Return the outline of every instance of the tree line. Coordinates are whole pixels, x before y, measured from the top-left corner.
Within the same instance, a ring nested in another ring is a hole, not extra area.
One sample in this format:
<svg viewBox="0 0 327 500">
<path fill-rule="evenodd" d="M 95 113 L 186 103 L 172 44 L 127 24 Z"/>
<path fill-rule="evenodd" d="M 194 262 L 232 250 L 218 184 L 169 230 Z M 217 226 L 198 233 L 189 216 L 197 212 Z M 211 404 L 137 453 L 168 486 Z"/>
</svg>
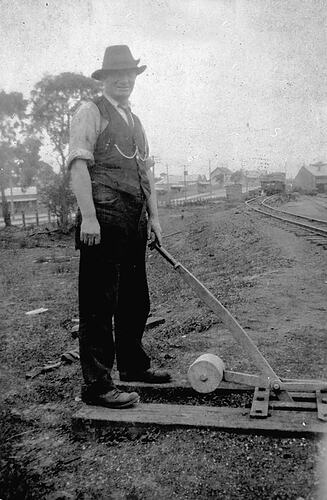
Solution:
<svg viewBox="0 0 327 500">
<path fill-rule="evenodd" d="M 68 216 L 74 205 L 74 198 L 70 189 L 70 179 L 66 164 L 68 150 L 70 123 L 73 114 L 82 100 L 93 99 L 99 95 L 101 90 L 99 82 L 80 74 L 64 72 L 58 75 L 46 75 L 34 86 L 29 98 L 25 99 L 22 93 L 0 91 L 0 190 L 2 202 L 2 213 L 6 226 L 11 226 L 11 215 L 5 189 L 11 186 L 27 187 L 36 184 L 42 202 L 52 214 L 56 215 L 61 225 L 66 226 L 68 222 Z M 55 170 L 41 159 L 42 146 L 50 149 L 57 167 Z"/>
</svg>

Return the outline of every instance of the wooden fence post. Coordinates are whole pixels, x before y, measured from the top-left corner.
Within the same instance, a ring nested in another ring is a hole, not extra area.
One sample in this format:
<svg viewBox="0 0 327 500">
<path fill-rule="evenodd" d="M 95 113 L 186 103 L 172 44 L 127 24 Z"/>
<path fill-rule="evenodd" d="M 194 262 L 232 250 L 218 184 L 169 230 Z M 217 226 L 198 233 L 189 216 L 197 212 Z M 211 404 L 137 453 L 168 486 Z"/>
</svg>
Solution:
<svg viewBox="0 0 327 500">
<path fill-rule="evenodd" d="M 24 211 L 20 212 L 22 213 L 22 219 L 23 227 L 26 228 L 25 211 L 24 213 Z"/>
</svg>

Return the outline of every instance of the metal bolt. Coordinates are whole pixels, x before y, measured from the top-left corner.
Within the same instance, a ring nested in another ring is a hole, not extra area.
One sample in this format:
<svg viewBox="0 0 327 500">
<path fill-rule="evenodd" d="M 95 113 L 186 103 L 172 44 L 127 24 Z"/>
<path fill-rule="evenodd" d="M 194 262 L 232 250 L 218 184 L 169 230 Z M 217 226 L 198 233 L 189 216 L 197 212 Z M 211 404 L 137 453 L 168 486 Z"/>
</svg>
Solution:
<svg viewBox="0 0 327 500">
<path fill-rule="evenodd" d="M 208 378 L 205 374 L 201 374 L 203 375 L 200 375 L 200 379 L 202 382 L 206 382 L 208 379 Z"/>
<path fill-rule="evenodd" d="M 275 390 L 279 390 L 280 388 L 280 384 L 278 382 L 274 382 L 273 385 L 273 389 Z"/>
</svg>

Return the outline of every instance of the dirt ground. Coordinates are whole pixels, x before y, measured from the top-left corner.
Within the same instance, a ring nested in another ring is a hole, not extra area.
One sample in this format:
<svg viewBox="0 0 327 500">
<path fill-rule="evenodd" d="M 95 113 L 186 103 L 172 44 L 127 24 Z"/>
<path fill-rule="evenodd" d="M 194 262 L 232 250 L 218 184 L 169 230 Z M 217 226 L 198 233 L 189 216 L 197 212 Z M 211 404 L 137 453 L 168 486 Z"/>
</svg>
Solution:
<svg viewBox="0 0 327 500">
<path fill-rule="evenodd" d="M 282 208 L 287 211 L 292 212 L 299 215 L 303 215 L 321 220 L 327 221 L 327 197 L 324 193 L 320 195 L 312 196 L 297 195 L 295 200 L 287 203 Z"/>
<path fill-rule="evenodd" d="M 78 256 L 74 249 L 73 236 L 33 235 L 14 229 L 1 231 L 0 246 L 2 320 L 0 350 L 1 362 L 0 499 L 111 499 L 115 500 L 168 499 L 318 499 L 317 490 L 320 458 L 327 447 L 317 439 L 249 435 L 197 429 L 173 429 L 113 430 L 104 436 L 73 434 L 70 417 L 79 407 L 81 375 L 78 363 L 67 365 L 29 380 L 24 375 L 31 369 L 59 359 L 63 352 L 78 347 L 70 332 L 77 314 L 77 290 Z M 241 205 L 228 205 L 222 202 L 182 209 L 161 209 L 161 220 L 165 234 L 182 231 L 165 239 L 165 247 L 193 273 L 234 314 L 280 377 L 327 378 L 326 301 L 327 284 L 326 251 L 275 221 L 269 221 Z M 230 370 L 252 370 L 251 365 L 228 332 L 160 256 L 154 252 L 148 252 L 148 269 L 153 315 L 165 317 L 165 324 L 145 333 L 145 345 L 156 366 L 169 368 L 177 380 L 185 377 L 189 365 L 201 353 L 212 352 L 221 356 Z M 26 312 L 41 307 L 48 308 L 47 312 L 27 317 Z"/>
</svg>

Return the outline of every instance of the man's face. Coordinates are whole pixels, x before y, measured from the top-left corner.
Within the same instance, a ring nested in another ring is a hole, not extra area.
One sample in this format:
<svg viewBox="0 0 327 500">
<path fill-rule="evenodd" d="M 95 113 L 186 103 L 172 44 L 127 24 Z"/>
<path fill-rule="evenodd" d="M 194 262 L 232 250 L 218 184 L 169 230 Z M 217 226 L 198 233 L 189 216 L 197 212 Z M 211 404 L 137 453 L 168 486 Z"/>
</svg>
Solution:
<svg viewBox="0 0 327 500">
<path fill-rule="evenodd" d="M 107 94 L 118 102 L 122 102 L 127 101 L 132 92 L 134 87 L 137 74 L 135 70 L 116 70 L 110 72 L 104 81 L 104 87 Z"/>
</svg>

